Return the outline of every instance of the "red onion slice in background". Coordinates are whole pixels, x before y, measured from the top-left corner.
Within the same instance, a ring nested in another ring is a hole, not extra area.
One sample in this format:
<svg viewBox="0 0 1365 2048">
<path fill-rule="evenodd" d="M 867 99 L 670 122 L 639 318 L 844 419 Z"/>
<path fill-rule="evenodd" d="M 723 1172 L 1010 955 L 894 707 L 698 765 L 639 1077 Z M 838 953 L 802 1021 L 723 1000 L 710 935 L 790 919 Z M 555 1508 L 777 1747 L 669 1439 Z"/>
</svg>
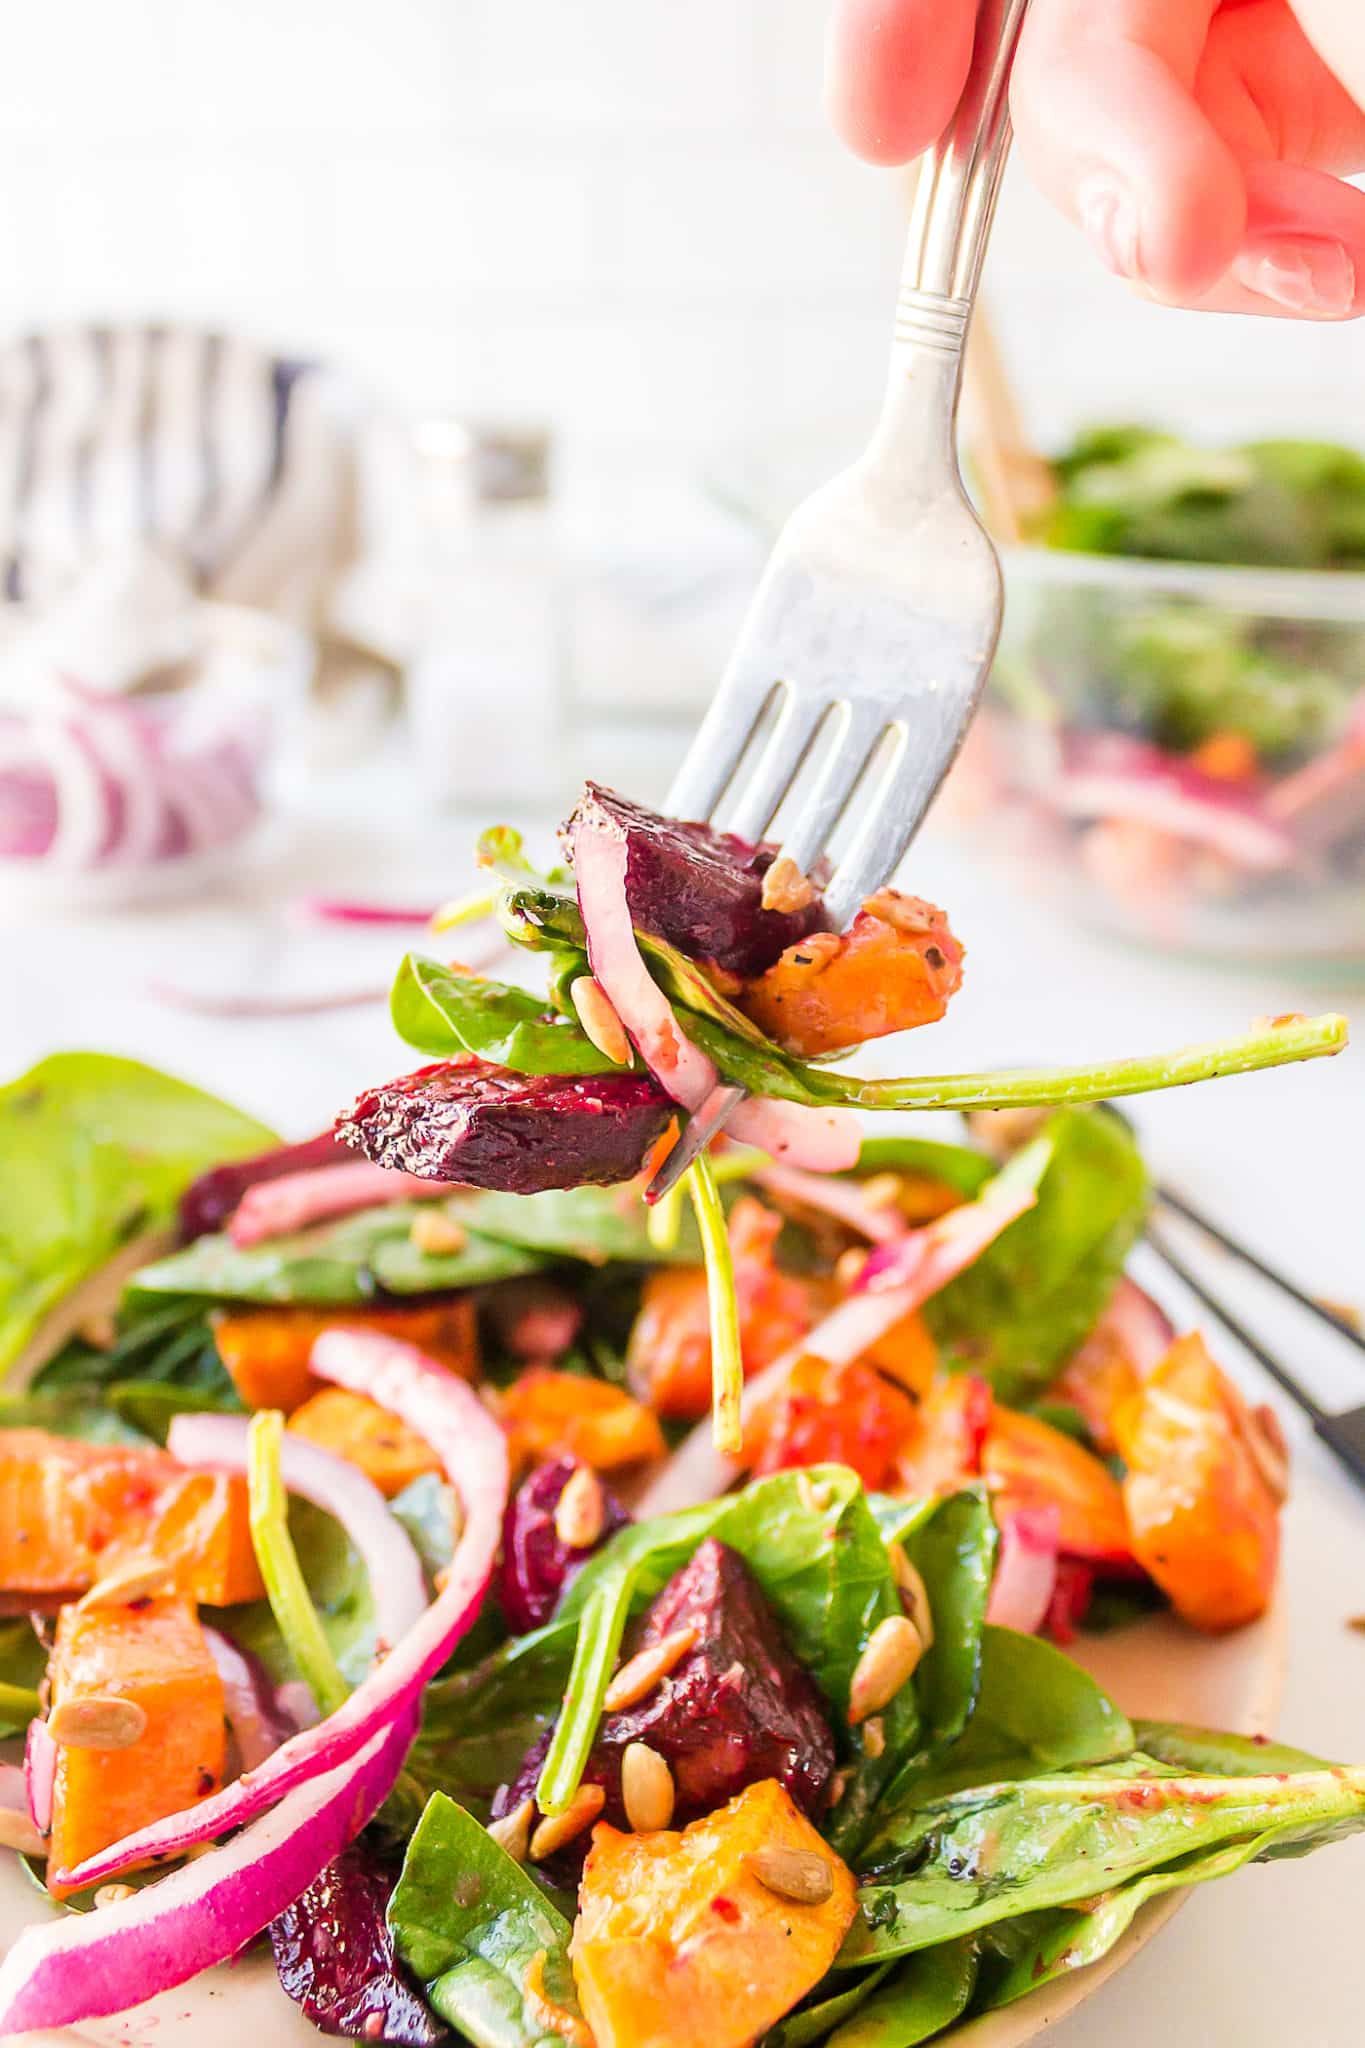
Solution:
<svg viewBox="0 0 1365 2048">
<path fill-rule="evenodd" d="M 48 1730 L 45 1719 L 35 1718 L 29 1724 L 25 1745 L 23 1772 L 29 1813 L 39 1831 L 47 1835 L 51 1829 L 57 1756 L 57 1748 Z"/>
<path fill-rule="evenodd" d="M 1039 793 L 1066 815 L 1083 819 L 1124 819 L 1209 848 L 1243 869 L 1269 873 L 1292 865 L 1297 854 L 1294 838 L 1272 814 L 1260 792 L 1250 793 L 1215 780 L 1158 747 L 1120 734 L 1068 735 L 1061 772 Z"/>
<path fill-rule="evenodd" d="M 237 1246 L 248 1246 L 297 1231 L 311 1224 L 386 1203 L 440 1198 L 461 1184 L 424 1179 L 364 1160 L 317 1168 L 256 1183 L 245 1191 L 226 1228 Z"/>
<path fill-rule="evenodd" d="M 1043 1507 L 1020 1509 L 1002 1518 L 999 1552 L 986 1610 L 986 1622 L 1025 1634 L 1037 1634 L 1053 1603 L 1058 1567 L 1059 1510 L 1052 1504 Z"/>
<path fill-rule="evenodd" d="M 284 1713 L 262 1667 L 233 1640 L 217 1628 L 204 1626 L 204 1634 L 223 1687 L 226 1718 L 244 1769 L 252 1770 L 296 1731 L 298 1724 Z"/>
<path fill-rule="evenodd" d="M 858 1184 L 809 1173 L 782 1164 L 755 1170 L 753 1179 L 772 1194 L 834 1218 L 871 1242 L 887 1244 L 907 1234 L 908 1225 L 898 1210 L 870 1202 Z"/>
</svg>

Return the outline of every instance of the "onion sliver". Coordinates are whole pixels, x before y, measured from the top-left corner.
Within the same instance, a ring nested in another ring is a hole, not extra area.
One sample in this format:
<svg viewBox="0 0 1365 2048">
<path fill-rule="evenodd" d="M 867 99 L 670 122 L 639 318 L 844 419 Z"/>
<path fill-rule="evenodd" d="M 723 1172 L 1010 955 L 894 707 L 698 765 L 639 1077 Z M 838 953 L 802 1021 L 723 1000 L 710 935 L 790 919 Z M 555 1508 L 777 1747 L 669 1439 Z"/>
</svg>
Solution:
<svg viewBox="0 0 1365 2048">
<path fill-rule="evenodd" d="M 286 1717 L 271 1698 L 270 1684 L 260 1666 L 229 1637 L 215 1628 L 205 1626 L 204 1635 L 222 1683 L 226 1717 L 244 1769 L 254 1768 L 282 1744 L 299 1725 Z"/>
<path fill-rule="evenodd" d="M 1146 1377 L 1164 1357 L 1175 1339 L 1175 1327 L 1162 1307 L 1125 1275 L 1120 1280 L 1097 1328 L 1112 1333 L 1127 1353 L 1140 1376 Z"/>
<path fill-rule="evenodd" d="M 986 1621 L 1025 1634 L 1036 1634 L 1048 1613 L 1056 1583 L 1058 1559 L 1059 1510 L 1052 1503 L 1044 1507 L 1020 1509 L 1004 1516 L 1001 1526 L 999 1556 L 987 1604 Z"/>
<path fill-rule="evenodd" d="M 402 1419 L 431 1445 L 457 1492 L 465 1520 L 440 1593 L 411 1630 L 333 1715 L 286 1741 L 265 1763 L 194 1807 L 144 1827 L 92 1856 L 68 1875 L 79 1886 L 101 1882 L 133 1863 L 170 1855 L 246 1822 L 295 1788 L 351 1756 L 418 1699 L 422 1687 L 439 1671 L 480 1613 L 499 1543 L 508 1487 L 507 1445 L 503 1432 L 472 1388 L 412 1347 L 374 1333 L 343 1329 L 323 1333 L 313 1348 L 310 1368 L 320 1377 L 365 1394 Z"/>
<path fill-rule="evenodd" d="M 248 1188 L 228 1224 L 228 1233 L 234 1244 L 245 1247 L 299 1230 L 314 1223 L 390 1202 L 439 1198 L 459 1184 L 424 1179 L 359 1159 L 263 1181 Z"/>
<path fill-rule="evenodd" d="M 57 1758 L 57 1749 L 44 1719 L 34 1718 L 29 1724 L 26 1738 L 23 1769 L 28 1810 L 35 1825 L 43 1835 L 49 1833 L 51 1828 Z"/>
<path fill-rule="evenodd" d="M 390 1511 L 381 1492 L 361 1470 L 322 1447 L 286 1432 L 281 1447 L 281 1473 L 287 1492 L 309 1500 L 339 1522 L 361 1556 L 369 1577 L 378 1638 L 377 1654 L 384 1655 L 413 1627 L 429 1606 L 423 1567 L 407 1532 Z M 172 1420 L 166 1448 L 181 1464 L 239 1474 L 247 1473 L 250 1422 L 245 1416 L 183 1413 Z"/>
<path fill-rule="evenodd" d="M 416 1710 L 409 1707 L 343 1764 L 291 1792 L 277 1808 L 228 1842 L 114 1905 L 26 1929 L 0 1965 L 0 2035 L 59 2028 L 126 2010 L 238 1954 L 335 1859 L 376 1813 L 400 1773 L 416 1724 Z"/>
<path fill-rule="evenodd" d="M 25 1766 L 5 1762 L 0 1764 L 0 1809 L 21 1814 L 27 1812 L 37 1825 L 45 1832 L 45 1827 L 33 1810 L 31 1783 L 27 1769 L 27 1750 Z M 37 1721 L 30 1723 L 30 1728 L 43 1725 Z"/>
<path fill-rule="evenodd" d="M 973 1262 L 1006 1227 L 1036 1203 L 1036 1187 L 1019 1177 L 1011 1185 L 1005 1173 L 989 1183 L 982 1197 L 907 1233 L 884 1251 L 897 1261 L 897 1283 L 852 1294 L 791 1349 L 746 1384 L 741 1412 L 746 1421 L 779 1389 L 800 1357 L 812 1354 L 835 1366 L 852 1362 Z M 698 1504 L 725 1492 L 740 1474 L 739 1465 L 715 1452 L 708 1421 L 693 1429 L 635 1502 L 637 1516 L 646 1518 Z M 883 1256 L 881 1247 L 867 1261 Z"/>
<path fill-rule="evenodd" d="M 714 1064 L 686 1035 L 663 991 L 653 982 L 635 938 L 626 891 L 626 841 L 606 828 L 579 823 L 573 833 L 572 856 L 591 969 L 659 1085 L 693 1115 L 703 1111 L 720 1083 Z M 838 1172 L 856 1163 L 862 1136 L 861 1123 L 853 1112 L 758 1099 L 746 1101 L 729 1117 L 731 1135 L 770 1152 L 775 1158 L 818 1172 Z"/>
<path fill-rule="evenodd" d="M 889 1243 L 908 1234 L 907 1222 L 896 1208 L 880 1206 L 869 1200 L 858 1183 L 811 1173 L 782 1164 L 756 1169 L 752 1178 L 780 1201 L 787 1200 L 831 1216 L 873 1243 Z"/>
</svg>

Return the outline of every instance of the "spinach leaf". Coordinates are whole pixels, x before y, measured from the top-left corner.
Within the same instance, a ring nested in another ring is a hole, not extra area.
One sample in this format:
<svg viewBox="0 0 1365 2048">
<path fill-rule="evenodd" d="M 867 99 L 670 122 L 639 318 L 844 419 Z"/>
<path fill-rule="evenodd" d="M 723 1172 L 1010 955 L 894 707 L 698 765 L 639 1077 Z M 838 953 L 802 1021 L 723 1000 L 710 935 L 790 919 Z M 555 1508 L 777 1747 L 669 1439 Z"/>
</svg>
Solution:
<svg viewBox="0 0 1365 2048">
<path fill-rule="evenodd" d="M 159 1384 L 231 1398 L 235 1392 L 219 1357 L 203 1300 L 195 1298 L 136 1297 L 127 1295 L 119 1308 L 113 1343 L 106 1349 L 77 1334 L 35 1376 L 33 1387 L 55 1391 L 63 1388 L 108 1389 L 128 1381 Z"/>
<path fill-rule="evenodd" d="M 305 1581 L 332 1653 L 347 1683 L 354 1686 L 365 1677 L 372 1661 L 375 1643 L 374 1611 L 369 1580 L 362 1561 L 340 1525 L 313 1504 L 295 1498 L 289 1505 L 289 1530 Z M 270 1677 L 278 1684 L 299 1676 L 266 1601 L 224 1610 L 224 1629 L 262 1661 Z"/>
<path fill-rule="evenodd" d="M 538 1956 L 543 1958 L 543 1996 L 582 2024 L 567 1951 L 571 1928 L 530 1877 L 460 1806 L 438 1793 L 431 1799 L 410 1843 L 399 1881 L 387 1909 L 398 1957 L 427 1985 L 427 1996 L 434 2009 L 477 2048 L 543 2048 L 563 2040 L 526 2001 L 526 1979 Z"/>
<path fill-rule="evenodd" d="M 167 1224 L 180 1192 L 198 1172 L 211 1165 L 259 1151 L 278 1141 L 267 1127 L 199 1090 L 137 1062 L 98 1053 L 54 1054 L 0 1092 L 0 1150 L 6 1161 L 0 1185 L 0 1370 L 14 1361 L 45 1314 L 73 1287 L 108 1261 L 135 1233 Z"/>
<path fill-rule="evenodd" d="M 1298 1773 L 1332 1768 L 1329 1761 L 1292 1747 L 1261 1738 L 1248 1737 L 1181 1724 L 1139 1720 L 1134 1723 L 1135 1746 L 1144 1754 L 1185 1772 L 1229 1776 L 1256 1776 L 1278 1773 Z"/>
<path fill-rule="evenodd" d="M 391 1017 L 398 1035 L 409 1045 L 440 1058 L 466 1053 L 524 1074 L 596 1074 L 616 1071 L 615 1064 L 599 1052 L 575 1022 L 547 1015 L 546 1000 L 519 987 L 456 971 L 424 956 L 409 953 L 401 964 L 391 992 Z"/>
<path fill-rule="evenodd" d="M 546 1627 L 505 1643 L 472 1668 L 438 1680 L 425 1691 L 422 1725 L 408 1760 L 408 1769 L 429 1788 L 438 1789 L 483 1815 L 497 1786 L 514 1778 L 526 1754 L 558 1714 L 574 1650 L 576 1623 L 551 1622 Z"/>
<path fill-rule="evenodd" d="M 557 1619 L 580 1622 L 564 1704 L 536 1795 L 551 1813 L 567 1803 L 577 1786 L 600 1718 L 602 1700 L 632 1607 L 654 1596 L 708 1535 L 730 1545 L 744 1557 L 772 1607 L 790 1648 L 844 1719 L 853 1671 L 867 1637 L 881 1619 L 901 1611 L 887 1549 L 857 1476 L 844 1466 L 830 1465 L 765 1477 L 733 1495 L 622 1530 L 589 1562 L 570 1588 Z M 904 1687 L 883 1717 L 887 1753 L 903 1755 L 919 1727 L 913 1687 Z"/>
<path fill-rule="evenodd" d="M 22 1734 L 28 1722 L 42 1710 L 38 1690 L 45 1676 L 48 1662 L 47 1652 L 27 1617 L 0 1623 L 0 1736 L 7 1737 Z"/>
<path fill-rule="evenodd" d="M 464 1211 L 456 1209 L 466 1230 L 466 1243 L 457 1254 L 432 1254 L 421 1251 L 409 1234 L 382 1237 L 375 1247 L 371 1264 L 373 1278 L 385 1292 L 394 1295 L 410 1295 L 481 1286 L 539 1271 L 546 1261 L 533 1251 L 516 1244 L 471 1230 L 464 1222 Z"/>
<path fill-rule="evenodd" d="M 118 1419 L 129 1427 L 131 1432 L 164 1445 L 173 1419 L 181 1413 L 241 1413 L 242 1405 L 234 1390 L 216 1393 L 154 1381 L 129 1380 L 107 1388 L 108 1405 Z"/>
<path fill-rule="evenodd" d="M 972 1147 L 901 1135 L 883 1135 L 863 1139 L 855 1172 L 863 1176 L 890 1170 L 948 1184 L 967 1199 L 974 1199 L 998 1170 L 997 1163 L 985 1153 Z"/>
<path fill-rule="evenodd" d="M 1258 1856 L 1297 1854 L 1365 1827 L 1365 1768 L 1268 1777 L 1181 1776 L 1139 1753 L 1121 1763 L 1078 1772 L 973 1787 L 922 1807 L 900 1850 L 901 1878 L 863 1887 L 861 1909 L 839 1955 L 837 1967 L 854 1967 L 922 1949 L 1024 1913 L 1092 1898 L 1099 1878 L 1108 1890 L 1194 1854 L 1256 1839 Z"/>
<path fill-rule="evenodd" d="M 1007 1401 L 1047 1383 L 1094 1326 L 1122 1272 L 1124 1261 L 1144 1222 L 1150 1188 L 1139 1151 L 1125 1123 L 1101 1110 L 1069 1109 L 1050 1117 L 1045 1133 L 1054 1148 L 1033 1208 L 1010 1225 L 978 1259 L 925 1305 L 925 1316 L 950 1369 L 981 1371 Z"/>
<path fill-rule="evenodd" d="M 612 1262 L 700 1264 L 700 1243 L 690 1217 L 684 1223 L 675 1246 L 661 1249 L 651 1242 L 647 1229 L 648 1214 L 642 1201 L 625 1189 L 589 1186 L 521 1195 L 488 1192 L 469 1198 L 453 1210 L 464 1224 L 488 1238 L 547 1257 L 570 1258 L 598 1267 Z"/>
<path fill-rule="evenodd" d="M 98 1444 L 147 1446 L 148 1436 L 103 1403 L 97 1390 L 75 1390 L 0 1397 L 0 1429 L 35 1428 L 56 1435 Z"/>
<path fill-rule="evenodd" d="M 907 1836 L 917 1834 L 921 1810 L 959 1790 L 1118 1759 L 1131 1753 L 1136 1740 L 1128 1720 L 1081 1667 L 1044 1640 L 987 1624 L 983 1631 L 978 1694 L 972 1714 L 957 1739 L 936 1756 L 912 1758 L 888 1789 L 876 1812 L 876 1829 L 863 1858 L 869 1868 L 897 1854 Z"/>
<path fill-rule="evenodd" d="M 947 1941 L 914 1956 L 878 1987 L 854 2015 L 837 2026 L 829 2038 L 829 2048 L 912 2048 L 943 2031 L 962 2015 L 971 2001 L 977 1977 L 977 1958 L 974 1944 L 968 1940 Z"/>
<path fill-rule="evenodd" d="M 407 1530 L 427 1574 L 432 1578 L 450 1562 L 459 1532 L 458 1503 L 454 1488 L 438 1473 L 428 1472 L 415 1479 L 389 1502 L 390 1512 Z"/>
<path fill-rule="evenodd" d="M 824 2040 L 839 2023 L 849 2017 L 865 2002 L 897 1965 L 889 1963 L 868 1972 L 831 1996 L 821 1987 L 812 1995 L 817 2002 L 796 2009 L 763 2037 L 762 2048 L 809 2048 L 809 2044 Z"/>
</svg>

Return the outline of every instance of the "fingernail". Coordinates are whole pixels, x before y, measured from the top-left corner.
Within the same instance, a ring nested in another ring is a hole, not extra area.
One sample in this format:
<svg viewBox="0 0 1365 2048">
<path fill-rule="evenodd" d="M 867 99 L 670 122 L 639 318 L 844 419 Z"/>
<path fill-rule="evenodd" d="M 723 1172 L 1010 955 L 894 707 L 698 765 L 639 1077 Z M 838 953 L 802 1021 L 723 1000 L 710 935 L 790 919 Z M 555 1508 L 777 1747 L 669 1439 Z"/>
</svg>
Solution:
<svg viewBox="0 0 1365 2048">
<path fill-rule="evenodd" d="M 1112 272 L 1126 278 L 1136 277 L 1138 270 L 1138 218 L 1136 209 L 1127 191 L 1114 176 L 1102 175 L 1089 180 L 1081 189 L 1078 196 L 1079 219 L 1084 231 L 1096 246 Z"/>
<path fill-rule="evenodd" d="M 1234 275 L 1248 290 L 1294 312 L 1325 317 L 1343 317 L 1355 307 L 1356 271 L 1352 257 L 1341 243 L 1331 240 L 1279 237 L 1250 242 L 1233 264 Z"/>
</svg>

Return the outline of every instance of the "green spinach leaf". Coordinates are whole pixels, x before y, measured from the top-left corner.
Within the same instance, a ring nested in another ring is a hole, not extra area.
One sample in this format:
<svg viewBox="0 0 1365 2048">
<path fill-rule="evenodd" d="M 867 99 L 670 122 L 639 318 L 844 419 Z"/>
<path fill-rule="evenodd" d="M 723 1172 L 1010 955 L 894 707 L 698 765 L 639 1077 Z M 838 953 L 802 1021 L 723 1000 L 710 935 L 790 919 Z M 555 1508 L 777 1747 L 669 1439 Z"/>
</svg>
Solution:
<svg viewBox="0 0 1365 2048">
<path fill-rule="evenodd" d="M 852 2015 L 896 1967 L 893 1962 L 867 1972 L 831 1995 L 824 1989 L 827 1984 L 841 1980 L 827 1978 L 812 1996 L 815 2002 L 800 2007 L 781 2021 L 763 2037 L 762 2048 L 803 2048 L 827 2038 L 835 2026 Z"/>
<path fill-rule="evenodd" d="M 1047 1383 L 1094 1326 L 1122 1272 L 1124 1261 L 1144 1222 L 1150 1189 L 1140 1153 L 1125 1123 L 1101 1110 L 1069 1109 L 1050 1117 L 1044 1134 L 1053 1142 L 1052 1158 L 1040 1181 L 1036 1206 L 1009 1226 L 985 1252 L 925 1305 L 925 1316 L 950 1369 L 982 1372 L 1007 1401 Z"/>
<path fill-rule="evenodd" d="M 576 1623 L 552 1622 L 542 1629 L 508 1641 L 471 1668 L 441 1679 L 426 1689 L 422 1724 L 407 1768 L 430 1789 L 438 1789 L 483 1816 L 498 1785 L 514 1778 L 525 1756 L 559 1712 L 574 1650 Z"/>
<path fill-rule="evenodd" d="M 140 1431 L 103 1402 L 99 1390 L 71 1390 L 0 1397 L 0 1429 L 35 1428 L 55 1435 L 101 1444 L 147 1446 L 149 1433 Z"/>
<path fill-rule="evenodd" d="M 14 1361 L 46 1313 L 78 1283 L 103 1265 L 137 1233 L 166 1225 L 187 1182 L 206 1167 L 261 1150 L 278 1141 L 266 1126 L 185 1083 L 134 1061 L 101 1054 L 72 1052 L 52 1055 L 0 1092 L 0 1148 L 6 1163 L 0 1186 L 0 1371 Z"/>
<path fill-rule="evenodd" d="M 1075 1903 L 1132 1880 L 1193 1854 L 1255 1839 L 1259 1856 L 1297 1854 L 1365 1827 L 1365 1768 L 1257 1778 L 1184 1776 L 1138 1754 L 1121 1763 L 1073 1773 L 976 1786 L 922 1807 L 898 1852 L 904 1876 L 863 1886 L 858 1914 L 838 1958 L 838 1967 L 854 1967 L 919 1950 L 1027 1912 Z"/>
<path fill-rule="evenodd" d="M 424 956 L 410 953 L 401 964 L 391 992 L 391 1017 L 398 1035 L 410 1046 L 441 1058 L 466 1053 L 524 1074 L 600 1074 L 619 1070 L 589 1040 L 577 1023 L 547 1015 L 546 1000 L 519 987 L 452 970 Z"/>
<path fill-rule="evenodd" d="M 829 2037 L 829 2048 L 912 2048 L 947 2029 L 965 2012 L 971 2000 L 977 1977 L 976 1946 L 969 1940 L 953 1940 L 925 1950 L 906 1961 L 878 1987 L 854 2015 L 838 2024 Z"/>
<path fill-rule="evenodd" d="M 1184 1772 L 1228 1776 L 1258 1776 L 1277 1773 L 1298 1773 L 1330 1769 L 1330 1762 L 1305 1751 L 1262 1738 L 1246 1737 L 1184 1724 L 1138 1720 L 1134 1724 L 1135 1746 L 1143 1753 Z"/>
<path fill-rule="evenodd" d="M 399 1958 L 425 1984 L 431 2006 L 477 2048 L 543 2048 L 562 2040 L 526 2002 L 526 1978 L 538 1956 L 542 1957 L 544 1996 L 581 2021 L 567 1950 L 571 1927 L 527 1873 L 458 1805 L 438 1793 L 432 1798 L 410 1842 L 401 1877 L 389 1903 L 388 1918 Z"/>
</svg>

